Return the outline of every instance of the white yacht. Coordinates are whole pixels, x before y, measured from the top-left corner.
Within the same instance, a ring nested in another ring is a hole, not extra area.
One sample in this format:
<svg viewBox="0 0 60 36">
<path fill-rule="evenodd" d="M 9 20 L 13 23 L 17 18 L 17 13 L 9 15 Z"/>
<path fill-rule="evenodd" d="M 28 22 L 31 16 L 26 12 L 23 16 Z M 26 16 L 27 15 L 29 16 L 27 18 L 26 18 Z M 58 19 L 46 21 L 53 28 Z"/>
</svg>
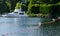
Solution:
<svg viewBox="0 0 60 36">
<path fill-rule="evenodd" d="M 3 15 L 1 16 L 6 17 L 22 17 L 23 15 L 23 17 L 28 15 L 24 13 L 26 12 L 22 11 L 21 12 L 21 8 L 19 9 L 15 9 L 14 12 Z"/>
</svg>

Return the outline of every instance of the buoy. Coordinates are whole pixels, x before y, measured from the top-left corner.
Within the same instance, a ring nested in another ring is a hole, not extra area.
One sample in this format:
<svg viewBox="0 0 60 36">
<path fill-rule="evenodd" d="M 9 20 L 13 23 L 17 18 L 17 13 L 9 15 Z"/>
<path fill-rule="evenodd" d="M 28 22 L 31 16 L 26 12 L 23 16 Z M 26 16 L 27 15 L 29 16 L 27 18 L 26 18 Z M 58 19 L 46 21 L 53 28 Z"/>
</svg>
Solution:
<svg viewBox="0 0 60 36">
<path fill-rule="evenodd" d="M 55 19 L 52 19 L 52 21 L 55 21 Z"/>
<path fill-rule="evenodd" d="M 9 33 L 5 34 L 8 35 L 8 34 Z"/>
<path fill-rule="evenodd" d="M 41 22 L 40 23 L 39 21 L 38 26 L 41 26 Z"/>
<path fill-rule="evenodd" d="M 60 17 L 57 18 L 60 19 Z"/>
<path fill-rule="evenodd" d="M 15 31 L 14 36 L 16 33 Z"/>
<path fill-rule="evenodd" d="M 14 32 L 14 35 L 17 36 L 17 32 Z"/>
<path fill-rule="evenodd" d="M 9 34 L 12 35 L 12 33 Z"/>
<path fill-rule="evenodd" d="M 4 36 L 4 34 L 1 35 Z"/>
<path fill-rule="evenodd" d="M 15 31 L 15 33 L 16 33 L 16 32 Z"/>
</svg>

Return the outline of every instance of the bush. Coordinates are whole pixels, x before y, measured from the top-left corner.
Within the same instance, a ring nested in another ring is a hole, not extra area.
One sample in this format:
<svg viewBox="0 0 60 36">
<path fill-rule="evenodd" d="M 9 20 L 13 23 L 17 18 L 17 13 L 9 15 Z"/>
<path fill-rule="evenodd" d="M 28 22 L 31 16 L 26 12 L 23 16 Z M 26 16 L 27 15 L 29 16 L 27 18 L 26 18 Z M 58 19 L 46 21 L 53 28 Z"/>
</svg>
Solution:
<svg viewBox="0 0 60 36">
<path fill-rule="evenodd" d="M 22 7 L 22 11 L 27 11 L 28 9 L 28 7 L 26 5 L 22 4 L 21 9 Z"/>
<path fill-rule="evenodd" d="M 40 12 L 44 14 L 47 14 L 51 12 L 51 7 L 52 5 L 41 4 L 40 7 Z"/>
<path fill-rule="evenodd" d="M 20 9 L 22 3 L 18 2 L 16 5 L 15 9 Z"/>
<path fill-rule="evenodd" d="M 39 6 L 32 6 L 30 10 L 32 14 L 33 13 L 36 14 L 40 13 L 40 9 Z"/>
<path fill-rule="evenodd" d="M 36 14 L 40 13 L 47 14 L 51 12 L 52 4 L 43 4 L 37 5 L 39 4 L 34 4 L 32 5 L 31 3 L 30 10 L 27 11 L 31 11 L 29 12 Z"/>
</svg>

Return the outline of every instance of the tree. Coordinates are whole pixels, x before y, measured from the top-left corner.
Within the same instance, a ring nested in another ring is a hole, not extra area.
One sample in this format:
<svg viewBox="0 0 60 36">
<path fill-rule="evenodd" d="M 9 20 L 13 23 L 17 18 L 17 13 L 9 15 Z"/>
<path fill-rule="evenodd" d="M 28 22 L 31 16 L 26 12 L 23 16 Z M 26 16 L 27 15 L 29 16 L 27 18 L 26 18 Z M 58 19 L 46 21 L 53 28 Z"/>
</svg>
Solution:
<svg viewBox="0 0 60 36">
<path fill-rule="evenodd" d="M 20 9 L 20 8 L 22 4 L 23 3 L 18 2 L 15 7 L 15 9 Z"/>
<path fill-rule="evenodd" d="M 52 17 L 52 18 L 56 18 L 60 16 L 60 5 L 53 5 L 51 9 L 52 13 L 51 11 L 50 13 Z"/>
<path fill-rule="evenodd" d="M 32 11 L 30 12 L 36 14 L 40 13 L 40 9 L 39 6 L 35 7 L 37 6 L 32 6 L 30 10 Z"/>
</svg>

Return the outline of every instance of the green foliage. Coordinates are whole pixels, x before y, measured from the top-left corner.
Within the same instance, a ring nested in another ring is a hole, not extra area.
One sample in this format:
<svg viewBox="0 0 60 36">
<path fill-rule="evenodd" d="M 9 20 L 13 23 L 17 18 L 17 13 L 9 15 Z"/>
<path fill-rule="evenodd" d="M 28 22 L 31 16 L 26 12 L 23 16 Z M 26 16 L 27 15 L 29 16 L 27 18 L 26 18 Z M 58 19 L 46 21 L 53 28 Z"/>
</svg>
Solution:
<svg viewBox="0 0 60 36">
<path fill-rule="evenodd" d="M 27 11 L 28 9 L 29 8 L 25 5 L 23 3 L 21 7 L 23 11 Z"/>
<path fill-rule="evenodd" d="M 32 6 L 32 0 L 29 0 L 28 10 L 29 12 Z"/>
<path fill-rule="evenodd" d="M 5 0 L 6 3 L 9 8 L 10 12 L 12 12 L 15 8 L 17 1 L 18 0 Z"/>
<path fill-rule="evenodd" d="M 7 4 L 5 2 L 1 2 L 3 3 L 0 3 L 0 14 L 5 13 L 7 13 L 8 9 L 7 11 Z"/>
<path fill-rule="evenodd" d="M 55 4 L 60 5 L 60 0 L 28 0 L 28 1 L 24 3 L 24 2 L 21 1 L 23 0 L 0 0 L 0 13 L 4 13 L 8 12 L 6 13 L 14 11 L 14 9 L 18 9 L 22 8 L 23 11 L 27 12 L 27 14 L 31 14 L 35 16 L 37 16 L 33 14 L 37 14 L 42 13 L 47 14 L 53 12 L 51 11 L 55 12 L 52 8 L 54 7 L 58 7 L 55 9 L 59 9 L 56 11 L 57 13 L 57 11 L 60 12 L 59 10 L 60 7 L 55 5 Z"/>
<path fill-rule="evenodd" d="M 34 13 L 37 14 L 37 13 L 44 13 L 44 14 L 47 14 L 50 13 L 51 11 L 50 11 L 52 6 L 51 4 L 48 4 L 48 5 L 47 4 L 41 4 L 39 5 L 39 4 L 31 4 L 31 6 L 30 6 L 30 10 L 28 10 L 29 13 L 31 12 L 31 13 Z M 29 8 L 28 9 L 29 9 Z M 30 11 L 30 12 L 29 11 Z"/>
<path fill-rule="evenodd" d="M 60 2 L 56 3 L 59 5 L 60 5 Z"/>
<path fill-rule="evenodd" d="M 50 11 L 52 6 L 51 5 L 41 4 L 40 7 L 40 12 L 46 14 L 52 12 Z"/>
<path fill-rule="evenodd" d="M 36 14 L 40 13 L 40 9 L 39 6 L 32 6 L 30 10 L 32 14 L 33 13 Z"/>
<path fill-rule="evenodd" d="M 15 9 L 20 9 L 20 8 L 22 4 L 23 3 L 18 2 L 16 5 Z"/>
<path fill-rule="evenodd" d="M 56 17 L 60 16 L 60 5 L 53 5 L 51 9 L 52 13 L 51 11 L 52 18 L 58 18 Z"/>
</svg>

